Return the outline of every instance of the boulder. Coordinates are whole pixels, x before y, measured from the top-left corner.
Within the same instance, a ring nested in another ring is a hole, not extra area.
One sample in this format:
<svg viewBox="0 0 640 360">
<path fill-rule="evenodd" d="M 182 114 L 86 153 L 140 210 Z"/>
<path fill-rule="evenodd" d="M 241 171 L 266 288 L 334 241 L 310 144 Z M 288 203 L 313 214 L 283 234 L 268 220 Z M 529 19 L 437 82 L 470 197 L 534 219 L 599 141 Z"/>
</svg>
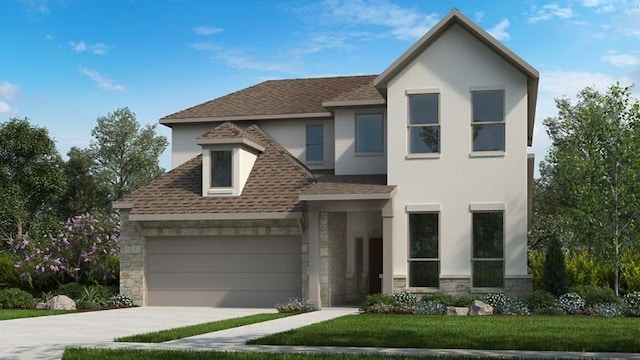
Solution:
<svg viewBox="0 0 640 360">
<path fill-rule="evenodd" d="M 456 307 L 449 306 L 447 309 L 446 315 L 463 316 L 467 316 L 469 312 L 469 308 L 465 307 Z"/>
<path fill-rule="evenodd" d="M 65 295 L 59 295 L 55 296 L 48 301 L 47 304 L 48 309 L 53 310 L 76 310 L 76 304 L 74 300 Z"/>
<path fill-rule="evenodd" d="M 470 307 L 469 306 L 469 311 L 468 315 L 472 316 L 477 315 L 493 315 L 493 307 L 490 305 L 478 300 L 474 300 Z"/>
<path fill-rule="evenodd" d="M 38 310 L 44 310 L 48 309 L 48 307 L 47 303 L 43 302 L 38 302 L 35 307 Z"/>
</svg>

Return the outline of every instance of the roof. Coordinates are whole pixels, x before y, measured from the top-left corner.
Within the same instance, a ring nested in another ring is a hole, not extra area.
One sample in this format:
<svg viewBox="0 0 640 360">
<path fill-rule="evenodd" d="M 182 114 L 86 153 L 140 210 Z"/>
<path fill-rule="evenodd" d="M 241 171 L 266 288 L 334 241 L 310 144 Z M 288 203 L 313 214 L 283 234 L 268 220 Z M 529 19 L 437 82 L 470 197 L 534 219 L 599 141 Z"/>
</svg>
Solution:
<svg viewBox="0 0 640 360">
<path fill-rule="evenodd" d="M 527 111 L 528 129 L 528 145 L 532 146 L 533 131 L 538 90 L 539 75 L 538 71 L 529 64 L 498 41 L 472 21 L 466 17 L 458 9 L 453 9 L 430 30 L 415 43 L 382 73 L 374 81 L 374 85 L 383 92 L 386 89 L 387 83 L 412 62 L 425 50 L 451 28 L 455 24 L 459 25 L 484 44 L 507 62 L 513 66 L 527 77 L 528 97 Z"/>
<path fill-rule="evenodd" d="M 315 181 L 313 174 L 303 165 L 255 124 L 242 131 L 254 138 L 257 143 L 264 147 L 264 151 L 259 154 L 240 196 L 202 196 L 202 155 L 197 156 L 143 187 L 126 196 L 113 206 L 123 208 L 131 207 L 130 215 L 165 215 L 227 213 L 284 213 L 302 211 L 302 205 L 298 197 L 305 187 Z M 236 135 L 237 127 L 229 123 L 223 123 L 221 131 L 208 132 L 208 136 Z"/>
<path fill-rule="evenodd" d="M 373 199 L 389 199 L 395 193 L 396 185 L 387 185 L 387 176 L 383 174 L 379 175 L 344 175 L 322 174 L 316 174 L 316 182 L 311 184 L 306 189 L 299 197 L 303 200 L 350 200 Z"/>
<path fill-rule="evenodd" d="M 246 120 L 305 117 L 329 117 L 332 115 L 322 104 L 336 100 L 355 100 L 384 104 L 384 99 L 372 84 L 377 75 L 362 75 L 360 76 L 348 76 L 279 80 L 269 80 L 181 111 L 167 116 L 160 119 L 160 123 L 167 125 L 189 122 L 210 121 Z"/>
</svg>

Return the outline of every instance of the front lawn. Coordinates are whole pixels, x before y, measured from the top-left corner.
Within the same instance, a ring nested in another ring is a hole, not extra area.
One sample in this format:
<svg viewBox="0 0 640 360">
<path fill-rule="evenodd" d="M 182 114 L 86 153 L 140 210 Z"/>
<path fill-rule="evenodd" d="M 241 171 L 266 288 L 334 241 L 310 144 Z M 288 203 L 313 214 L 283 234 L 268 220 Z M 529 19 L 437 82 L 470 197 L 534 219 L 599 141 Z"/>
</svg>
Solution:
<svg viewBox="0 0 640 360">
<path fill-rule="evenodd" d="M 181 360 L 227 360 L 318 360 L 322 359 L 335 360 L 409 360 L 424 359 L 428 360 L 439 359 L 444 359 L 441 357 L 417 357 L 407 356 L 373 355 L 333 354 L 309 354 L 242 352 L 223 352 L 201 351 L 169 350 L 148 350 L 126 349 L 89 349 L 67 348 L 64 353 L 62 359 L 65 360 L 97 359 L 104 360 L 172 360 L 176 359 Z M 469 360 L 469 357 L 446 357 L 447 360 Z M 474 358 L 480 360 L 496 359 L 494 358 Z"/>
<path fill-rule="evenodd" d="M 69 313 L 73 313 L 76 311 L 56 310 L 46 310 L 24 309 L 0 309 L 0 320 L 5 320 L 25 318 L 34 317 L 56 315 L 65 314 Z"/>
<path fill-rule="evenodd" d="M 640 318 L 608 318 L 581 316 L 560 316 L 556 317 L 538 316 L 459 316 L 365 315 L 350 315 L 328 321 L 250 341 L 249 344 L 271 345 L 342 346 L 453 349 L 510 350 L 601 352 L 640 352 Z"/>
<path fill-rule="evenodd" d="M 285 317 L 291 315 L 286 313 L 265 313 L 248 316 L 199 324 L 183 327 L 135 335 L 118 338 L 114 340 L 118 342 L 156 343 L 193 336 L 251 324 Z"/>
</svg>

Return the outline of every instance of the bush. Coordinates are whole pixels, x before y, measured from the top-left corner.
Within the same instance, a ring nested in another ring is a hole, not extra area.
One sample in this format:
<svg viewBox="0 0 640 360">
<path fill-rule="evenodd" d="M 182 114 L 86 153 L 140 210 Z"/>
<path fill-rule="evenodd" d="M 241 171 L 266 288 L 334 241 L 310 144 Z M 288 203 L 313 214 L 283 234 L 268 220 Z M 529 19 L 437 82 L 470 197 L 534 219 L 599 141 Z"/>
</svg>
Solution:
<svg viewBox="0 0 640 360">
<path fill-rule="evenodd" d="M 363 303 L 362 307 L 362 311 L 366 313 L 371 313 L 375 305 L 377 310 L 379 304 L 388 305 L 393 308 L 394 300 L 390 295 L 385 294 L 381 294 L 373 294 L 367 295 Z"/>
<path fill-rule="evenodd" d="M 381 294 L 373 294 L 366 297 L 361 310 L 366 313 L 384 313 L 407 314 L 413 313 L 413 307 L 415 297 L 415 295 L 407 293 L 397 293 L 393 295 Z M 413 304 L 409 305 L 412 301 Z"/>
<path fill-rule="evenodd" d="M 566 313 L 562 310 L 553 308 L 540 308 L 542 309 L 537 309 L 533 310 L 533 314 L 535 315 L 556 316 L 564 316 L 565 314 Z"/>
<path fill-rule="evenodd" d="M 483 300 L 484 296 L 480 294 L 467 294 L 469 295 L 464 295 L 457 298 L 454 298 L 454 300 L 451 306 L 462 307 L 468 307 L 476 300 Z"/>
<path fill-rule="evenodd" d="M 586 313 L 592 316 L 609 317 L 620 317 L 624 315 L 624 312 L 622 306 L 618 304 L 604 303 L 600 303 L 602 304 L 597 304 L 589 306 L 585 310 Z"/>
<path fill-rule="evenodd" d="M 629 316 L 640 316 L 640 291 L 636 291 L 631 293 L 626 294 L 623 298 L 623 300 L 626 304 L 626 314 Z"/>
<path fill-rule="evenodd" d="M 91 285 L 82 289 L 82 294 L 76 302 L 78 308 L 83 309 L 92 309 L 104 307 L 108 304 L 110 298 L 114 295 L 114 291 L 109 287 L 102 285 Z"/>
<path fill-rule="evenodd" d="M 0 253 L 0 288 L 4 288 L 19 287 L 21 283 L 20 275 L 18 270 L 15 266 L 16 261 L 14 257 L 8 254 L 4 253 Z"/>
<path fill-rule="evenodd" d="M 85 288 L 82 284 L 76 282 L 72 282 L 59 286 L 54 292 L 55 295 L 65 295 L 74 300 L 80 300 L 84 294 Z"/>
<path fill-rule="evenodd" d="M 560 241 L 557 237 L 553 237 L 548 245 L 547 249 L 542 277 L 542 288 L 546 291 L 556 296 L 566 293 L 568 281 L 564 253 L 561 247 Z"/>
<path fill-rule="evenodd" d="M 560 310 L 567 314 L 579 314 L 583 311 L 585 303 L 581 296 L 575 293 L 568 293 L 562 295 L 558 298 L 552 303 L 551 308 L 554 309 Z"/>
<path fill-rule="evenodd" d="M 315 306 L 308 301 L 310 300 L 299 298 L 294 297 L 289 299 L 284 303 L 279 303 L 275 306 L 278 312 L 283 313 L 302 313 L 314 311 L 316 310 Z"/>
<path fill-rule="evenodd" d="M 529 308 L 534 311 L 539 309 L 543 309 L 550 308 L 555 298 L 553 295 L 543 290 L 535 290 L 526 298 L 526 302 Z"/>
<path fill-rule="evenodd" d="M 33 296 L 29 293 L 17 288 L 1 289 L 0 292 L 0 308 L 9 309 L 32 309 L 35 305 L 35 300 Z"/>
<path fill-rule="evenodd" d="M 593 305 L 606 303 L 615 304 L 620 302 L 620 299 L 616 296 L 614 291 L 610 288 L 606 287 L 591 285 L 579 285 L 571 287 L 570 291 L 576 293 L 581 296 L 584 300 L 587 307 Z"/>
<path fill-rule="evenodd" d="M 432 300 L 425 300 L 423 299 L 415 304 L 413 308 L 413 313 L 419 315 L 445 315 L 447 311 L 446 306 L 436 301 Z"/>
<path fill-rule="evenodd" d="M 416 304 L 418 299 L 417 300 L 417 296 L 409 292 L 405 291 L 401 291 L 399 292 L 395 292 L 391 295 L 395 303 L 399 305 L 403 305 L 412 306 Z"/>
<path fill-rule="evenodd" d="M 504 294 L 500 293 L 498 294 L 488 294 L 483 297 L 484 301 L 493 307 L 494 314 L 507 315 L 530 315 L 531 313 L 526 304 L 518 300 L 512 299 Z"/>
<path fill-rule="evenodd" d="M 116 294 L 112 296 L 108 300 L 107 304 L 108 306 L 121 308 L 124 307 L 131 307 L 135 306 L 133 300 L 129 297 L 125 295 L 121 294 Z"/>
<path fill-rule="evenodd" d="M 425 301 L 428 300 L 432 301 L 437 302 L 445 306 L 454 306 L 454 304 L 456 299 L 451 295 L 438 291 L 439 292 L 430 293 L 423 295 L 421 301 Z"/>
</svg>

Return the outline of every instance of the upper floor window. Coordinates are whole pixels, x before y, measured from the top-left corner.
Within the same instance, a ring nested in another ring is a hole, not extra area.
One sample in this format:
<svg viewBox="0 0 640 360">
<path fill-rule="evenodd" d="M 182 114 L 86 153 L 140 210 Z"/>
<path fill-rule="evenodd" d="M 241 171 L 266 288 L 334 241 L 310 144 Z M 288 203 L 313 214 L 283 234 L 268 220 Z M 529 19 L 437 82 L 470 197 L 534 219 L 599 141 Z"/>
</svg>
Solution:
<svg viewBox="0 0 640 360">
<path fill-rule="evenodd" d="M 232 150 L 212 150 L 210 153 L 210 188 L 227 188 L 232 187 Z"/>
<path fill-rule="evenodd" d="M 355 119 L 356 128 L 355 135 L 355 153 L 380 153 L 384 151 L 384 144 L 383 130 L 384 132 L 383 118 L 383 114 L 356 114 Z"/>
<path fill-rule="evenodd" d="M 426 93 L 424 94 L 408 94 L 409 108 L 408 130 L 409 136 L 409 153 L 440 153 L 440 136 L 439 113 L 439 93 Z"/>
<path fill-rule="evenodd" d="M 472 240 L 473 244 L 472 257 L 472 286 L 484 288 L 502 288 L 504 284 L 504 211 L 481 211 L 472 213 Z"/>
<path fill-rule="evenodd" d="M 505 151 L 505 129 L 504 106 L 504 91 L 501 90 L 493 91 L 472 91 L 472 151 Z"/>
<path fill-rule="evenodd" d="M 311 125 L 306 125 L 306 162 L 322 162 L 323 160 L 324 147 L 323 140 L 323 125 L 319 124 L 315 124 Z"/>
<path fill-rule="evenodd" d="M 438 213 L 414 213 L 409 215 L 409 287 L 422 287 L 439 288 L 439 226 Z"/>
</svg>

